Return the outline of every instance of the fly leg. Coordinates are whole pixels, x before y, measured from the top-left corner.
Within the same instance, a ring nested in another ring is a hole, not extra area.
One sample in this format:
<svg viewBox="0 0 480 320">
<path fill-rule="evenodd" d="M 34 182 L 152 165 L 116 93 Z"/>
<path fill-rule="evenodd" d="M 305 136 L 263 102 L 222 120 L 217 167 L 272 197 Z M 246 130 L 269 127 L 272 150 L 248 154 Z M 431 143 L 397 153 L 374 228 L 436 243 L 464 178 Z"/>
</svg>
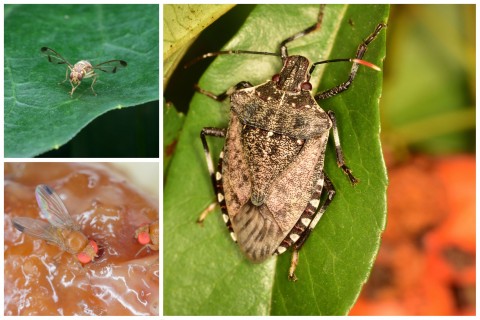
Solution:
<svg viewBox="0 0 480 320">
<path fill-rule="evenodd" d="M 65 83 L 68 79 L 68 74 L 69 68 L 67 65 L 66 71 L 66 75 L 65 80 L 57 84 L 60 84 L 58 85 Z"/>
<path fill-rule="evenodd" d="M 76 89 L 81 83 L 81 82 L 80 80 L 76 86 L 74 86 L 72 81 L 70 81 L 70 83 L 72 87 L 72 89 L 70 93 L 71 97 L 72 97 L 74 92 Z"/>
<path fill-rule="evenodd" d="M 93 80 L 91 85 L 91 89 L 93 93 L 95 96 L 97 95 L 94 90 L 93 87 L 94 83 L 96 82 L 97 76 L 94 72 L 93 76 Z"/>
</svg>

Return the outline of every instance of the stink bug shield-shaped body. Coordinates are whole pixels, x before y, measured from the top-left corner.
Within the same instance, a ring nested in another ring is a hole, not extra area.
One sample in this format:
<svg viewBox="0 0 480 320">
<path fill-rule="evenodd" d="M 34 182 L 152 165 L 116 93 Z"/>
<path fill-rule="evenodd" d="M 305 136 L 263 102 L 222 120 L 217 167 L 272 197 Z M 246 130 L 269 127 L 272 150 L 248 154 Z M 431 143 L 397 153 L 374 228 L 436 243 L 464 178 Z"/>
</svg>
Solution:
<svg viewBox="0 0 480 320">
<path fill-rule="evenodd" d="M 70 94 L 72 96 L 77 87 L 80 85 L 82 80 L 94 77 L 91 85 L 91 89 L 94 95 L 96 95 L 93 86 L 95 83 L 98 75 L 94 71 L 99 70 L 108 73 L 116 73 L 118 70 L 127 66 L 127 62 L 122 60 L 110 60 L 93 66 L 89 61 L 82 60 L 73 65 L 69 62 L 53 49 L 46 47 L 41 47 L 41 53 L 47 56 L 49 62 L 56 64 L 66 64 L 67 66 L 65 79 L 62 83 L 68 80 L 68 71 L 70 71 L 69 81 L 72 87 Z"/>
<path fill-rule="evenodd" d="M 43 215 L 49 221 L 47 222 L 42 220 L 25 217 L 16 217 L 12 219 L 14 227 L 25 234 L 42 239 L 59 247 L 64 251 L 76 255 L 77 259 L 82 263 L 87 263 L 92 261 L 98 252 L 98 247 L 95 241 L 89 239 L 80 231 L 80 227 L 71 217 L 59 196 L 48 185 L 38 185 L 35 192 L 37 202 Z"/>
<path fill-rule="evenodd" d="M 272 255 L 284 253 L 290 247 L 294 247 L 289 275 L 290 279 L 296 279 L 294 272 L 298 261 L 298 252 L 336 194 L 334 186 L 323 170 L 325 154 L 329 134 L 332 129 L 337 157 L 337 163 L 354 185 L 357 181 L 345 163 L 339 137 L 334 112 L 325 112 L 316 101 L 331 97 L 348 89 L 355 77 L 360 63 L 378 69 L 362 59 L 368 46 L 386 25 L 380 24 L 359 46 L 354 59 L 338 59 L 315 62 L 309 69 L 310 63 L 304 56 L 288 56 L 286 44 L 319 28 L 323 18 L 323 5 L 316 24 L 284 40 L 281 44 L 280 49 L 283 66 L 279 74 L 273 76 L 271 81 L 255 86 L 244 80 L 218 96 L 197 87 L 198 91 L 218 101 L 230 97 L 231 109 L 228 129 L 203 128 L 201 136 L 213 185 L 227 226 L 233 239 L 237 241 L 244 254 L 253 262 L 261 262 Z M 350 60 L 353 64 L 349 77 L 345 82 L 314 96 L 311 92 L 310 75 L 318 64 Z M 225 137 L 226 141 L 216 173 L 205 136 Z M 207 54 L 202 57 L 226 54 L 261 54 L 276 55 L 271 53 L 235 50 Z"/>
</svg>

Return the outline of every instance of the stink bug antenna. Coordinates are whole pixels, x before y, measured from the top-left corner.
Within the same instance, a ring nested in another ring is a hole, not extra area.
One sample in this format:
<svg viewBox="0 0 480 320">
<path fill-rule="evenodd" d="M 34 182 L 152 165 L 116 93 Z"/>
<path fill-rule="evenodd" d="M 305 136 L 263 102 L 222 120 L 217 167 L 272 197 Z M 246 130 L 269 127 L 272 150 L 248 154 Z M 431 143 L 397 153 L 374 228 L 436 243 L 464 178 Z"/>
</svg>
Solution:
<svg viewBox="0 0 480 320">
<path fill-rule="evenodd" d="M 184 69 L 188 68 L 199 61 L 209 57 L 213 57 L 221 55 L 232 54 L 247 54 L 264 55 L 277 56 L 281 57 L 283 62 L 288 56 L 288 52 L 286 44 L 294 40 L 304 36 L 320 28 L 323 20 L 324 12 L 325 5 L 320 5 L 320 10 L 317 18 L 317 22 L 313 25 L 300 32 L 297 33 L 286 39 L 281 42 L 280 47 L 280 54 L 276 53 L 266 52 L 251 51 L 245 50 L 234 50 L 222 51 L 207 53 L 192 60 L 186 64 L 185 63 Z"/>
<path fill-rule="evenodd" d="M 224 51 L 212 52 L 204 54 L 203 55 L 196 58 L 195 58 L 186 64 L 184 66 L 185 69 L 188 68 L 199 61 L 204 59 L 206 58 L 213 57 L 221 55 L 238 54 L 245 54 L 264 55 L 275 56 L 279 56 L 281 55 L 277 53 L 265 52 L 254 51 L 242 50 L 227 50 L 229 51 Z"/>
<path fill-rule="evenodd" d="M 387 26 L 385 23 L 379 23 L 376 27 L 374 31 L 358 46 L 356 55 L 354 59 L 346 59 L 349 61 L 353 62 L 353 63 L 348 79 L 342 83 L 334 87 L 315 95 L 315 100 L 323 100 L 334 96 L 348 89 L 352 83 L 356 76 L 359 64 L 361 64 L 371 68 L 375 70 L 380 70 L 379 67 L 369 62 L 362 60 L 363 57 L 367 50 L 368 45 L 373 41 L 374 41 L 379 34 L 381 30 Z M 315 66 L 322 63 L 327 63 L 324 61 L 322 62 L 314 63 L 309 73 L 313 72 Z"/>
<path fill-rule="evenodd" d="M 363 65 L 373 69 L 377 71 L 381 71 L 381 68 L 374 64 L 364 60 L 359 59 L 355 59 L 348 58 L 344 59 L 333 59 L 321 61 L 313 63 L 309 71 L 310 77 L 313 72 L 316 66 L 322 64 L 337 62 L 351 62 Z"/>
</svg>

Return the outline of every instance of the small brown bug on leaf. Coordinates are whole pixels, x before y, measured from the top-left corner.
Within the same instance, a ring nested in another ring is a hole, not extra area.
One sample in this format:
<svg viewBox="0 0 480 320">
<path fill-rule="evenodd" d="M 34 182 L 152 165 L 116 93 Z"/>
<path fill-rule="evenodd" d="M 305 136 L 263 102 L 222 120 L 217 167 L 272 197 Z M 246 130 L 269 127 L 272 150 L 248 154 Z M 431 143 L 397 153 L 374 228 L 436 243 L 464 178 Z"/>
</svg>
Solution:
<svg viewBox="0 0 480 320">
<path fill-rule="evenodd" d="M 56 64 L 67 64 L 66 77 L 62 83 L 68 80 L 68 71 L 70 70 L 69 81 L 72 87 L 70 94 L 72 96 L 75 90 L 80 84 L 83 79 L 89 78 L 93 77 L 91 88 L 94 95 L 97 95 L 92 87 L 96 81 L 97 73 L 96 75 L 95 70 L 100 70 L 107 73 L 116 73 L 119 68 L 127 67 L 127 62 L 123 60 L 110 60 L 93 66 L 89 61 L 82 60 L 73 65 L 69 62 L 53 49 L 46 47 L 41 47 L 41 53 L 45 54 L 48 58 L 49 62 Z"/>
</svg>

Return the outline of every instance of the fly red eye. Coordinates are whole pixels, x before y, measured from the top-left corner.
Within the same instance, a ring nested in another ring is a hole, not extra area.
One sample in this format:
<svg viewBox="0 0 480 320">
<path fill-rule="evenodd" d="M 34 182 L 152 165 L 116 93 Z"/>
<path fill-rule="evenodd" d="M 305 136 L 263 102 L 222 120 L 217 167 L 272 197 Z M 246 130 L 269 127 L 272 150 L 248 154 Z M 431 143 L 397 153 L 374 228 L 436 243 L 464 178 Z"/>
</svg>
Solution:
<svg viewBox="0 0 480 320">
<path fill-rule="evenodd" d="M 272 81 L 275 82 L 279 82 L 280 78 L 280 75 L 278 74 L 276 74 L 272 76 Z"/>
<path fill-rule="evenodd" d="M 301 84 L 301 89 L 305 91 L 310 91 L 312 90 L 312 86 L 310 82 L 305 82 Z"/>
<path fill-rule="evenodd" d="M 150 237 L 148 233 L 148 232 L 143 231 L 145 232 L 140 232 L 138 235 L 138 242 L 143 245 L 150 243 Z"/>
<path fill-rule="evenodd" d="M 77 254 L 77 258 L 81 263 L 85 264 L 90 262 L 91 261 L 91 257 L 89 256 L 84 252 L 81 252 Z"/>
</svg>

